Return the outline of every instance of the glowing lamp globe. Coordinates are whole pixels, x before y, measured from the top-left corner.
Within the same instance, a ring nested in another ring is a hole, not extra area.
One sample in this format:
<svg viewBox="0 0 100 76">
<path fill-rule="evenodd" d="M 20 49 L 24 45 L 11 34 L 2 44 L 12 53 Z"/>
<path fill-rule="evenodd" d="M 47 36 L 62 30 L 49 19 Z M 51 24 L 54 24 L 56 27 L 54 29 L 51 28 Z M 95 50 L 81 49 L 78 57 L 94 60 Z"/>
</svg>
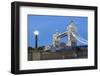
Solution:
<svg viewBox="0 0 100 76">
<path fill-rule="evenodd" d="M 34 33 L 34 35 L 39 35 L 39 31 L 37 30 L 35 30 Z"/>
</svg>

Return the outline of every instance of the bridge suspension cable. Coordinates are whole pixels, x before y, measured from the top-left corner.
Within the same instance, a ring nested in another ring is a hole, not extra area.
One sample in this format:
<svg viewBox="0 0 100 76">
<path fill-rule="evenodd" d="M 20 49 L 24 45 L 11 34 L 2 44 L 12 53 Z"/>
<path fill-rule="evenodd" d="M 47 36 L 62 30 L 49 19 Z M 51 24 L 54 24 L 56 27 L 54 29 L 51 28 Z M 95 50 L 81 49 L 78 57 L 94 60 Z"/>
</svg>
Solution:
<svg viewBox="0 0 100 76">
<path fill-rule="evenodd" d="M 72 32 L 71 32 L 74 37 L 80 42 L 84 44 L 88 44 L 87 40 L 84 39 L 80 37 L 78 37 Z M 81 40 L 82 39 L 84 40 Z"/>
<path fill-rule="evenodd" d="M 79 39 L 87 43 L 88 43 L 88 41 L 78 36 Z"/>
</svg>

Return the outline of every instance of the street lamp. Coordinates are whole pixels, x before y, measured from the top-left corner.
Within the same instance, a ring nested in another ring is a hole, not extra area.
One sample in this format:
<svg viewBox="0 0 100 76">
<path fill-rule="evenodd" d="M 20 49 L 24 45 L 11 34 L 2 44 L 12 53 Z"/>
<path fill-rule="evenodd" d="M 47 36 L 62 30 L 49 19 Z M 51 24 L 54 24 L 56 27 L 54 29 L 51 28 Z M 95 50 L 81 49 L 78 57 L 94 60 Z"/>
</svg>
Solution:
<svg viewBox="0 0 100 76">
<path fill-rule="evenodd" d="M 39 31 L 37 30 L 34 31 L 35 39 L 35 47 L 37 50 L 38 46 L 38 39 Z"/>
</svg>

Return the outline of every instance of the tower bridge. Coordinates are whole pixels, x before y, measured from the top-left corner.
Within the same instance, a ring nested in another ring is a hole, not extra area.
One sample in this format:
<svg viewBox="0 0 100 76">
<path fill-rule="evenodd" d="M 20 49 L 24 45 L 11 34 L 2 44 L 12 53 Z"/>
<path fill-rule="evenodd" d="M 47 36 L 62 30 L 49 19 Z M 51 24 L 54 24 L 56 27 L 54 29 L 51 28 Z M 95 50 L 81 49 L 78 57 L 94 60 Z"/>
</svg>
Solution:
<svg viewBox="0 0 100 76">
<path fill-rule="evenodd" d="M 53 35 L 53 45 L 54 47 L 60 44 L 60 42 L 61 38 L 62 38 L 66 37 L 66 42 L 67 41 L 66 43 L 67 46 L 75 46 L 77 43 L 77 39 L 73 36 L 72 31 L 75 35 L 77 30 L 77 29 L 73 21 L 67 26 L 66 31 L 61 33 L 57 32 L 54 34 Z M 67 40 L 67 36 L 68 37 L 68 41 Z"/>
<path fill-rule="evenodd" d="M 66 31 L 61 33 L 57 32 L 54 34 L 53 35 L 53 46 L 55 47 L 60 44 L 61 37 L 62 38 L 66 37 L 66 45 L 69 46 L 77 46 L 77 41 L 82 42 L 80 43 L 87 44 L 88 43 L 87 40 L 84 39 L 80 37 L 78 37 L 77 30 L 77 28 L 74 22 L 72 20 L 68 26 L 67 25 Z"/>
<path fill-rule="evenodd" d="M 48 46 L 45 47 L 45 50 L 48 50 L 60 48 L 59 45 L 61 44 L 60 40 L 63 38 L 66 38 L 66 42 L 64 42 L 65 44 L 65 46 L 70 46 L 68 47 L 77 46 L 77 43 L 78 41 L 83 44 L 87 45 L 88 44 L 87 40 L 86 40 L 78 35 L 77 30 L 77 28 L 74 22 L 72 20 L 68 26 L 67 26 L 65 31 L 63 32 L 57 32 L 53 34 L 52 41 L 53 41 L 52 45 Z"/>
</svg>

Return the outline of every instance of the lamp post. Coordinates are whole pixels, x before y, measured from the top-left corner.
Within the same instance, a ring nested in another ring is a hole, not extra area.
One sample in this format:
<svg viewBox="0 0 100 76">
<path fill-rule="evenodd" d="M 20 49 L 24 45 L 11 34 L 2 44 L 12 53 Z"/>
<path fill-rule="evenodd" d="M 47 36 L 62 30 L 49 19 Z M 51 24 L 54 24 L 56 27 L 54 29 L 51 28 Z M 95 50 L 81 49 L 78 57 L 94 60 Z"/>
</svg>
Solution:
<svg viewBox="0 0 100 76">
<path fill-rule="evenodd" d="M 35 39 L 35 47 L 37 50 L 38 46 L 38 39 L 39 31 L 37 30 L 34 31 Z"/>
</svg>

